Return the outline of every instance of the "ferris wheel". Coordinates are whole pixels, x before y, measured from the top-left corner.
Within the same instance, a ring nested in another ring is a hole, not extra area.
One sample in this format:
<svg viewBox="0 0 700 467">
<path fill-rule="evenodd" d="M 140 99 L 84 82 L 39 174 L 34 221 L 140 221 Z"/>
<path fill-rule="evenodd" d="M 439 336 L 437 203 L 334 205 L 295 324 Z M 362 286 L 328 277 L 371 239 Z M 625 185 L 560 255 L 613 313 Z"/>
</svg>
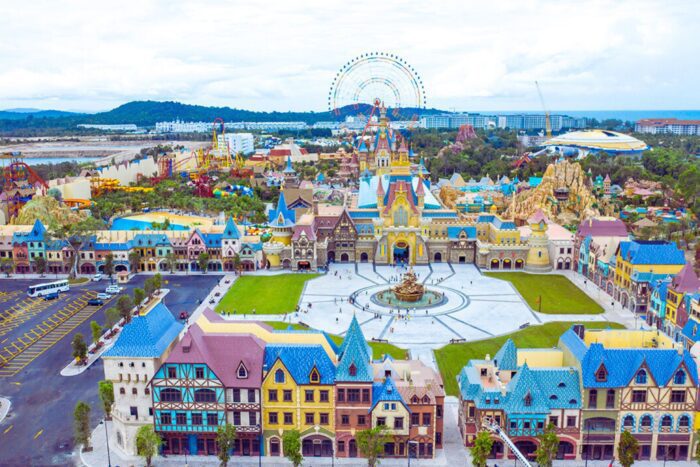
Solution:
<svg viewBox="0 0 700 467">
<path fill-rule="evenodd" d="M 352 59 L 342 66 L 335 76 L 331 85 L 328 96 L 328 110 L 339 116 L 346 106 L 351 106 L 358 111 L 362 103 L 372 106 L 382 105 L 392 109 L 393 117 L 401 119 L 410 119 L 411 115 L 401 116 L 402 109 L 424 109 L 426 105 L 426 95 L 422 80 L 414 68 L 404 60 L 396 55 L 382 52 L 364 53 Z"/>
</svg>

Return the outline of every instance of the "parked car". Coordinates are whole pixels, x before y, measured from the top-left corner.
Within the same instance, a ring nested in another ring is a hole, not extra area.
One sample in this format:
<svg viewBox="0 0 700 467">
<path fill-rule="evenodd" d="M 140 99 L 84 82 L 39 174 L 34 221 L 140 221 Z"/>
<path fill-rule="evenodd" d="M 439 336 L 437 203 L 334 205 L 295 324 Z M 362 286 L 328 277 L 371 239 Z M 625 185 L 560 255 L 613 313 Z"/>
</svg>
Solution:
<svg viewBox="0 0 700 467">
<path fill-rule="evenodd" d="M 109 285 L 105 290 L 106 293 L 113 295 L 120 293 L 123 289 L 123 288 L 117 285 Z"/>
<path fill-rule="evenodd" d="M 98 293 L 96 297 L 97 299 L 104 300 L 109 300 L 111 297 L 111 295 L 107 293 Z"/>
<path fill-rule="evenodd" d="M 93 298 L 88 301 L 88 305 L 91 306 L 100 306 L 104 304 L 104 301 L 101 299 L 97 298 Z"/>
<path fill-rule="evenodd" d="M 103 276 L 102 275 L 101 273 L 97 273 L 92 277 L 92 281 L 93 281 L 97 282 L 101 280 Z"/>
<path fill-rule="evenodd" d="M 184 320 L 188 319 L 188 313 L 186 311 L 182 311 L 180 314 L 179 318 L 182 320 Z"/>
<path fill-rule="evenodd" d="M 50 293 L 44 296 L 44 300 L 49 301 L 47 300 L 52 300 L 60 298 L 59 297 L 59 293 L 57 292 L 52 292 L 54 293 Z"/>
</svg>

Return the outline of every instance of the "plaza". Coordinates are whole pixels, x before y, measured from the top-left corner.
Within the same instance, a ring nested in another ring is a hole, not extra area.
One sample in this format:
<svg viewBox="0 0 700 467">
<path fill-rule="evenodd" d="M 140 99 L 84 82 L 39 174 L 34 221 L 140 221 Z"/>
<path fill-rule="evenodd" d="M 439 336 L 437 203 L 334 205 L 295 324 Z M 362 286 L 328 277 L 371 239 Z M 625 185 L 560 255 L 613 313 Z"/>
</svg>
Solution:
<svg viewBox="0 0 700 467">
<path fill-rule="evenodd" d="M 374 302 L 372 296 L 395 285 L 406 268 L 390 266 L 374 266 L 362 263 L 355 265 L 330 265 L 328 273 L 307 282 L 299 301 L 300 311 L 294 316 L 310 327 L 341 335 L 348 327 L 352 317 L 356 316 L 367 338 L 386 341 L 402 347 L 420 346 L 438 348 L 453 341 L 474 341 L 510 333 L 526 325 L 533 325 L 554 321 L 571 321 L 571 315 L 538 313 L 530 308 L 510 282 L 482 275 L 475 265 L 438 263 L 412 268 L 427 289 L 444 294 L 445 303 L 435 306 L 397 309 Z M 576 321 L 604 321 L 603 315 L 576 315 Z"/>
</svg>

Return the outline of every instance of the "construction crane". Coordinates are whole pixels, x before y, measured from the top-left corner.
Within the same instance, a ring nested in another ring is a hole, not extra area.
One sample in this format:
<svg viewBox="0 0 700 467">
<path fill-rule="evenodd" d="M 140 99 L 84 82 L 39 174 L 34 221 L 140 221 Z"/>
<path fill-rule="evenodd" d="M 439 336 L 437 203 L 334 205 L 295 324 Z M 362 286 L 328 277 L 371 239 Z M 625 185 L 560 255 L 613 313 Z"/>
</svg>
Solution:
<svg viewBox="0 0 700 467">
<path fill-rule="evenodd" d="M 539 86 L 538 81 L 535 81 L 536 88 L 540 99 L 541 105 L 545 113 L 545 118 L 546 136 L 549 140 L 552 136 L 552 130 L 551 123 L 550 114 L 547 108 L 541 91 Z"/>
<path fill-rule="evenodd" d="M 504 442 L 519 461 L 526 467 L 532 467 L 527 457 L 518 449 L 510 438 L 491 417 L 485 416 L 482 420 L 482 426 L 500 438 Z"/>
</svg>

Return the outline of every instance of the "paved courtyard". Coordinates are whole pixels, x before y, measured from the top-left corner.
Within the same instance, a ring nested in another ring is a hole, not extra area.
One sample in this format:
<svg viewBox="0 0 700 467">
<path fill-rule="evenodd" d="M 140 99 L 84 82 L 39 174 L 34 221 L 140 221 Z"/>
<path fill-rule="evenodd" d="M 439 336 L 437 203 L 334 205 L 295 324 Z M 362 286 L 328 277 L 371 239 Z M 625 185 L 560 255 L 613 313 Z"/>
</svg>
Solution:
<svg viewBox="0 0 700 467">
<path fill-rule="evenodd" d="M 402 347 L 440 347 L 454 339 L 477 340 L 513 332 L 526 323 L 533 325 L 548 321 L 585 321 L 604 320 L 604 315 L 568 315 L 542 314 L 532 311 L 510 283 L 499 279 L 483 276 L 475 266 L 466 264 L 453 265 L 442 263 L 413 267 L 419 279 L 429 289 L 444 294 L 446 301 L 440 305 L 406 310 L 378 304 L 372 299 L 373 295 L 394 285 L 406 269 L 362 263 L 357 265 L 334 264 L 327 274 L 308 282 L 301 296 L 298 320 L 316 328 L 342 335 L 348 326 L 353 314 L 357 316 L 366 337 L 386 340 Z"/>
</svg>

